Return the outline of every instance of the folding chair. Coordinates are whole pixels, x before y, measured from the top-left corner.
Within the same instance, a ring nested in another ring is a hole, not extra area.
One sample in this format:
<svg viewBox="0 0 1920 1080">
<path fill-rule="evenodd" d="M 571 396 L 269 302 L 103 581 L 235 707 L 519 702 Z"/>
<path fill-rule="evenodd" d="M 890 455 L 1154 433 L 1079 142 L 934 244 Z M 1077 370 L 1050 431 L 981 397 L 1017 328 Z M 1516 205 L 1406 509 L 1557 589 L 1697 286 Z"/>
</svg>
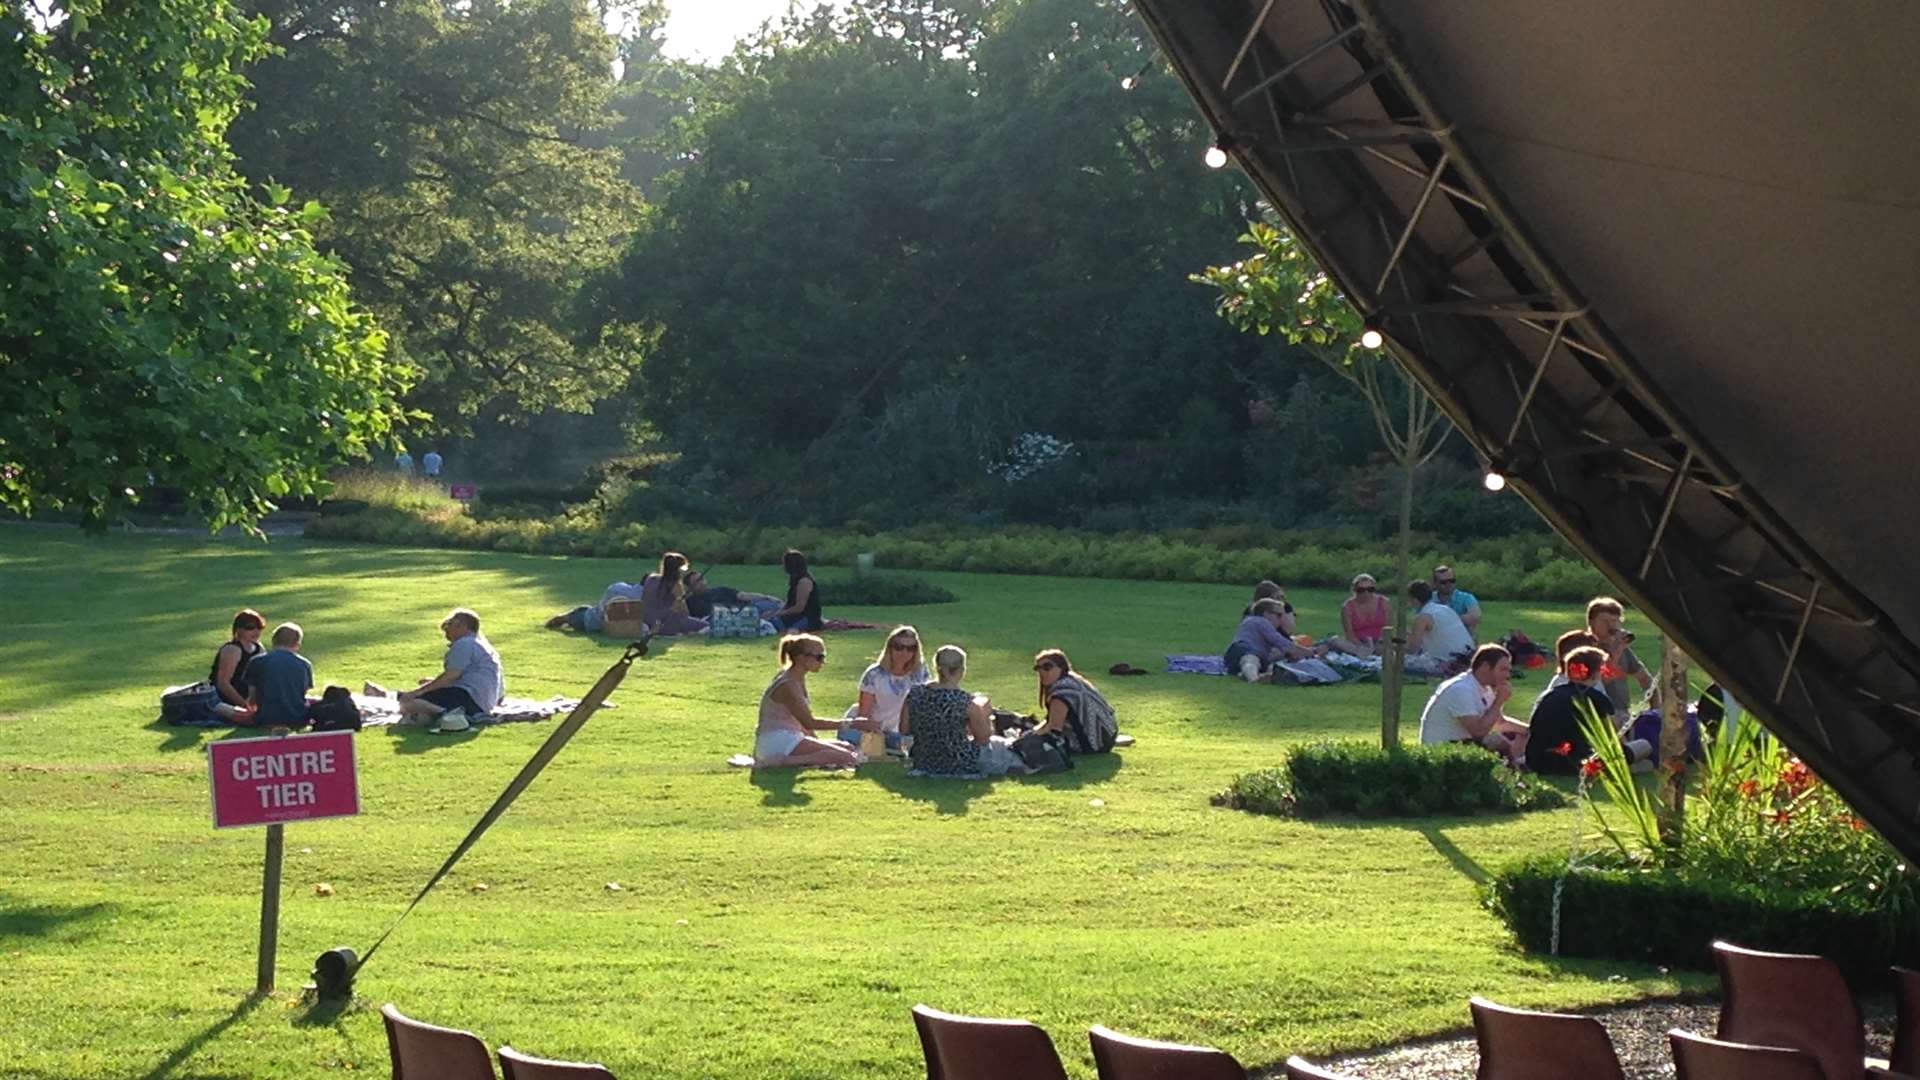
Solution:
<svg viewBox="0 0 1920 1080">
<path fill-rule="evenodd" d="M 1023 1020 L 976 1018 L 946 1013 L 921 1004 L 911 1009 L 926 1059 L 928 1080 L 1066 1080 L 1065 1071 L 1050 1037 L 1038 1026 Z"/>
<path fill-rule="evenodd" d="M 1214 1048 L 1149 1040 L 1127 1036 L 1102 1026 L 1095 1026 L 1088 1031 L 1093 1055 L 1100 1080 L 1246 1080 L 1245 1070 L 1230 1054 Z"/>
<path fill-rule="evenodd" d="M 1728 1042 L 1671 1029 L 1668 1034 L 1678 1080 L 1824 1080 L 1820 1065 L 1813 1055 L 1803 1050 Z"/>
<path fill-rule="evenodd" d="M 1717 941 L 1712 946 L 1723 993 L 1717 1033 L 1718 1040 L 1807 1051 L 1816 1058 L 1826 1080 L 1861 1080 L 1866 1071 L 1864 1025 L 1860 1010 L 1838 966 L 1822 956 L 1763 952 Z"/>
<path fill-rule="evenodd" d="M 1624 1080 L 1623 1071 L 1606 1029 L 1591 1017 L 1514 1009 L 1475 996 L 1469 1000 L 1479 1049 L 1478 1080 L 1533 1080 L 1546 1075 L 1570 1080 Z"/>
<path fill-rule="evenodd" d="M 603 1064 L 553 1060 L 534 1057 L 504 1045 L 497 1051 L 503 1080 L 615 1080 L 614 1076 Z"/>
<path fill-rule="evenodd" d="M 492 1059 L 484 1042 L 471 1032 L 423 1023 L 405 1016 L 391 1002 L 381 1009 L 389 1043 L 393 1080 L 494 1080 Z"/>
</svg>

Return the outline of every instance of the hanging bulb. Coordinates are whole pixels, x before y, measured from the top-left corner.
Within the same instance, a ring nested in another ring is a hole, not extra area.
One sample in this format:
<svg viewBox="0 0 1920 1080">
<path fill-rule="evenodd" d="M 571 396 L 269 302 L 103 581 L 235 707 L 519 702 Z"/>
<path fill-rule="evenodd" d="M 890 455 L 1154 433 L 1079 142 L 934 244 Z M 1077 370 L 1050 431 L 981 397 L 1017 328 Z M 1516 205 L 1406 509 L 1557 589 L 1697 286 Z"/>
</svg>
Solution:
<svg viewBox="0 0 1920 1080">
<path fill-rule="evenodd" d="M 1228 162 L 1229 158 L 1226 149 L 1219 145 L 1215 145 L 1207 148 L 1203 159 L 1208 168 L 1215 169 L 1223 168 Z"/>
<path fill-rule="evenodd" d="M 1360 342 L 1363 347 L 1370 350 L 1380 349 L 1384 343 L 1384 336 L 1377 328 L 1367 327 L 1360 336 Z"/>
<path fill-rule="evenodd" d="M 1120 81 L 1120 88 L 1124 91 L 1131 91 L 1138 84 L 1138 80 L 1136 76 L 1131 75 L 1123 77 Z"/>
<path fill-rule="evenodd" d="M 1493 469 L 1489 469 L 1483 479 L 1483 485 L 1488 492 L 1499 492 L 1505 489 L 1507 485 L 1507 480 L 1504 474 Z"/>
</svg>

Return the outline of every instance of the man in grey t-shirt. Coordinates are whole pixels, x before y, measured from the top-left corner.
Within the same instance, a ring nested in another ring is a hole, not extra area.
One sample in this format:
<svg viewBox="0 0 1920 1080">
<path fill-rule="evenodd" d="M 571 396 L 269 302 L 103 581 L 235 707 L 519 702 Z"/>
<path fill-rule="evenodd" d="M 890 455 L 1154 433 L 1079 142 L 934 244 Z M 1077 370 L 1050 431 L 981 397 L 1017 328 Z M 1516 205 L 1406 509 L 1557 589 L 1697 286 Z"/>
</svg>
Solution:
<svg viewBox="0 0 1920 1080">
<path fill-rule="evenodd" d="M 504 676 L 498 652 L 480 632 L 480 617 L 470 609 L 456 608 L 440 623 L 449 645 L 440 674 L 424 682 L 415 690 L 395 694 L 405 720 L 423 723 L 438 718 L 437 731 L 465 731 L 470 719 L 490 713 L 499 703 L 504 692 Z M 369 683 L 369 694 L 380 689 Z"/>
<path fill-rule="evenodd" d="M 1603 690 L 1613 707 L 1616 721 L 1624 722 L 1631 717 L 1635 696 L 1630 682 L 1637 682 L 1642 693 L 1651 689 L 1652 679 L 1644 665 L 1629 647 L 1632 637 L 1622 626 L 1624 607 L 1616 599 L 1602 596 L 1589 601 L 1586 613 L 1588 630 L 1608 656 L 1603 683 Z"/>
</svg>

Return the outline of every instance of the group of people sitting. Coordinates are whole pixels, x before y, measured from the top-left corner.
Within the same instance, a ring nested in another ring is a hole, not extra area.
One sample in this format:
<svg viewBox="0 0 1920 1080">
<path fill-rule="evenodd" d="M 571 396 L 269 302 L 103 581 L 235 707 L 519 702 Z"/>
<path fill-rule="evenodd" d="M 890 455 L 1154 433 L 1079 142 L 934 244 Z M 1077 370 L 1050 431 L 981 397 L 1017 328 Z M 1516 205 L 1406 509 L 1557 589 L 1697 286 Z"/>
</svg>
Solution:
<svg viewBox="0 0 1920 1080">
<path fill-rule="evenodd" d="M 305 633 L 299 624 L 285 621 L 273 630 L 270 649 L 261 643 L 266 620 L 254 609 L 243 609 L 234 616 L 230 640 L 217 648 L 209 678 L 219 699 L 213 710 L 218 717 L 236 725 L 262 728 L 303 726 L 310 719 L 314 681 L 312 664 L 300 653 Z M 499 704 L 506 685 L 498 651 L 481 633 L 479 616 L 468 608 L 456 608 L 439 623 L 448 645 L 439 674 L 419 680 L 416 689 L 394 693 L 370 681 L 363 686 L 365 696 L 394 698 L 404 722 L 431 723 L 442 732 L 467 730 L 473 719 L 485 716 Z"/>
<path fill-rule="evenodd" d="M 823 639 L 812 633 L 787 633 L 778 644 L 779 669 L 760 699 L 753 757 L 756 767 L 806 767 L 853 768 L 867 760 L 859 748 L 861 733 L 875 733 L 906 754 L 913 772 L 929 776 L 974 778 L 1025 772 L 1022 759 L 1013 747 L 1020 731 L 997 733 L 989 697 L 964 689 L 968 655 L 959 645 L 945 645 L 936 650 L 929 670 L 918 631 L 905 624 L 888 633 L 880 653 L 858 679 L 856 702 L 839 717 L 821 717 L 814 713 L 807 678 L 823 669 L 828 654 Z M 1040 713 L 1030 733 L 1059 735 L 1073 755 L 1111 751 L 1119 734 L 1115 711 L 1100 690 L 1057 649 L 1047 649 L 1034 657 Z"/>
<path fill-rule="evenodd" d="M 1393 620 L 1392 604 L 1369 573 L 1354 576 L 1348 597 L 1341 606 L 1341 631 L 1317 642 L 1299 635 L 1293 608 L 1280 585 L 1268 579 L 1259 583 L 1224 656 L 1228 672 L 1253 683 L 1273 680 L 1276 663 L 1318 660 L 1337 653 L 1364 662 L 1379 656 Z M 1413 581 L 1406 592 L 1415 609 L 1403 661 L 1403 669 L 1418 675 L 1445 675 L 1460 670 L 1474 652 L 1481 611 L 1476 596 L 1459 587 L 1452 567 L 1436 566 L 1429 581 Z"/>
<path fill-rule="evenodd" d="M 1586 607 L 1586 627 L 1562 633 L 1556 641 L 1557 674 L 1536 701 L 1526 722 L 1506 715 L 1505 707 L 1512 697 L 1512 654 L 1499 644 L 1480 645 L 1471 655 L 1468 670 L 1439 683 L 1423 710 L 1420 725 L 1421 743 L 1465 742 L 1484 747 L 1536 772 L 1572 774 L 1595 750 L 1580 719 L 1587 711 L 1606 720 L 1633 764 L 1653 760 L 1654 744 L 1633 731 L 1634 686 L 1644 693 L 1652 686 L 1652 676 L 1630 647 L 1634 636 L 1623 627 L 1624 607 L 1612 597 L 1596 597 Z"/>
<path fill-rule="evenodd" d="M 596 633 L 607 629 L 609 609 L 637 602 L 639 620 L 648 636 L 696 635 L 707 632 L 715 607 L 750 607 L 776 631 L 818 631 L 824 626 L 819 586 L 811 574 L 805 554 L 791 548 L 783 556 L 782 565 L 789 578 L 785 602 L 776 597 L 709 583 L 703 571 L 692 569 L 687 556 L 678 552 L 663 553 L 657 568 L 636 584 L 623 581 L 611 583 L 595 604 L 578 606 L 547 619 L 546 627 Z"/>
</svg>

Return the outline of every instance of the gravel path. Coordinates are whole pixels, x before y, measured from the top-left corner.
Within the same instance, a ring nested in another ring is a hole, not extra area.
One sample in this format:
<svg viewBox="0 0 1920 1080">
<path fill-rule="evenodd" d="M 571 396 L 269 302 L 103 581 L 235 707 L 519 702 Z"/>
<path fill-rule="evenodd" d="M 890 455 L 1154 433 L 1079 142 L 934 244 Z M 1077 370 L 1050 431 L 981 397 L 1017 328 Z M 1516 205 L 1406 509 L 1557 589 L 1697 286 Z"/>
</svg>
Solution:
<svg viewBox="0 0 1920 1080">
<path fill-rule="evenodd" d="M 1608 1029 L 1628 1080 L 1651 1080 L 1674 1077 L 1665 1033 L 1672 1027 L 1711 1035 L 1717 1023 L 1718 1001 L 1695 999 L 1665 999 L 1590 1012 Z M 1334 1057 L 1316 1063 L 1359 1080 L 1463 1080 L 1473 1077 L 1478 1064 L 1476 1045 L 1470 1029 L 1461 1033 Z M 1867 1015 L 1869 1055 L 1885 1058 L 1891 1038 L 1893 1009 L 1889 1000 L 1869 999 L 1862 1003 Z M 1265 1072 L 1270 1077 L 1282 1075 L 1282 1069 Z"/>
</svg>

